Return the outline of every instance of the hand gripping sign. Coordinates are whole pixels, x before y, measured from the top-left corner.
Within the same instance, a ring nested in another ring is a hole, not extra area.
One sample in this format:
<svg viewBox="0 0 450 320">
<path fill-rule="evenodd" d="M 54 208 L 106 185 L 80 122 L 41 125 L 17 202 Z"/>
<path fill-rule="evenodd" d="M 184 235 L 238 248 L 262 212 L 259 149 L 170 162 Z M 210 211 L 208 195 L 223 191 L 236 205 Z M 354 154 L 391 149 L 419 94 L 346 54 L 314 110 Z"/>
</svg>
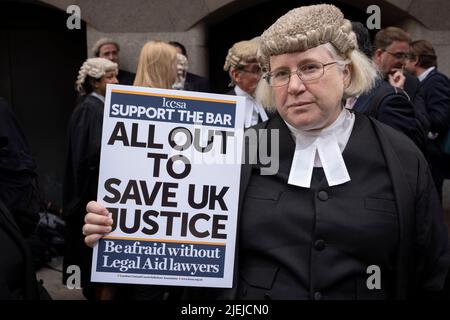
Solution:
<svg viewBox="0 0 450 320">
<path fill-rule="evenodd" d="M 93 250 L 92 281 L 100 282 L 215 287 L 232 287 L 241 158 L 243 134 L 244 101 L 242 97 L 116 85 L 108 85 L 104 113 L 98 194 L 98 200 L 111 212 L 113 220 L 112 232 L 101 239 Z"/>
</svg>

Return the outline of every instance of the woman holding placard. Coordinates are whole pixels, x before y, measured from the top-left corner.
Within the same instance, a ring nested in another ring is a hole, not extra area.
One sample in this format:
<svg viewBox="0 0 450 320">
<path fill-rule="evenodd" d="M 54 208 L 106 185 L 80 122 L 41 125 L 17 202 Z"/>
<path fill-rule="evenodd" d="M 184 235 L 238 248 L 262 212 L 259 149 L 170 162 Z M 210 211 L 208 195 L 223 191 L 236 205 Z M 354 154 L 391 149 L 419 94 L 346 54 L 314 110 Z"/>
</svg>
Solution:
<svg viewBox="0 0 450 320">
<path fill-rule="evenodd" d="M 242 202 L 240 208 L 233 289 L 185 289 L 186 296 L 225 299 L 405 299 L 443 293 L 449 283 L 448 273 L 450 262 L 447 228 L 443 221 L 440 204 L 426 161 L 420 152 L 408 138 L 375 120 L 343 108 L 342 101 L 347 97 L 358 96 L 372 87 L 377 75 L 371 63 L 357 48 L 356 37 L 349 22 L 337 7 L 330 5 L 315 5 L 293 9 L 277 21 L 261 35 L 260 59 L 265 81 L 260 83 L 257 94 L 264 104 L 277 107 L 277 116 L 249 130 L 279 132 L 279 153 L 271 159 L 279 161 L 279 169 L 271 175 L 260 174 L 264 164 L 244 164 L 241 171 L 241 188 Z M 86 223 L 83 228 L 86 243 L 91 246 L 110 229 L 112 222 L 106 209 L 92 201 L 87 207 Z M 271 148 L 260 138 L 257 148 Z"/>
</svg>

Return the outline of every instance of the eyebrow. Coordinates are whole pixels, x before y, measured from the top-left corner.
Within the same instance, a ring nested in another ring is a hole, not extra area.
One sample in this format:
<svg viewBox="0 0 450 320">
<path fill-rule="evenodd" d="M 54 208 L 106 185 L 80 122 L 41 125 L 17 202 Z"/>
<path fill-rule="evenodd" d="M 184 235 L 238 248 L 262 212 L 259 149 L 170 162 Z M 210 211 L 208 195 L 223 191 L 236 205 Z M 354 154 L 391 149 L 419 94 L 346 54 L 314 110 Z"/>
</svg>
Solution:
<svg viewBox="0 0 450 320">
<path fill-rule="evenodd" d="M 301 60 L 297 63 L 297 69 L 300 66 L 305 64 L 314 62 L 318 62 L 323 63 L 318 60 L 313 58 L 308 57 Z M 277 68 L 276 68 L 270 71 L 272 72 L 282 70 L 286 70 L 286 69 L 290 70 L 291 69 L 286 66 L 281 66 Z"/>
</svg>

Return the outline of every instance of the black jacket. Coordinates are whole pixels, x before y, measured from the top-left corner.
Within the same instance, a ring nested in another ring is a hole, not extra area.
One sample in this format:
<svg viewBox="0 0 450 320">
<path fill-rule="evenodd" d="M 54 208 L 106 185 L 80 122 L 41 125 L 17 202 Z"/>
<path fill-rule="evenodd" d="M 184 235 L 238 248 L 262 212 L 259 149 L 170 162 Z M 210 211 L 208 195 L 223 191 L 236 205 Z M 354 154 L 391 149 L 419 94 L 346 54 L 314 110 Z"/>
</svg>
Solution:
<svg viewBox="0 0 450 320">
<path fill-rule="evenodd" d="M 38 288 L 34 271 L 33 260 L 31 254 L 22 234 L 9 211 L 0 200 L 0 238 L 1 240 L 0 245 L 2 254 L 0 257 L 0 300 L 20 299 L 31 300 L 35 300 L 39 299 Z"/>
<path fill-rule="evenodd" d="M 421 83 L 421 86 L 423 90 L 427 113 L 430 120 L 430 131 L 434 133 L 439 133 L 440 137 L 446 134 L 450 128 L 450 79 L 434 68 Z"/>
<path fill-rule="evenodd" d="M 398 236 L 397 251 L 393 278 L 389 280 L 393 290 L 395 299 L 402 299 L 431 296 L 436 292 L 444 292 L 449 285 L 448 274 L 450 263 L 450 252 L 447 227 L 443 220 L 442 210 L 429 170 L 426 160 L 416 147 L 405 137 L 389 127 L 375 120 L 356 114 L 356 121 L 364 122 L 360 134 L 365 137 L 365 132 L 373 132 L 378 139 L 382 151 L 392 184 L 398 221 Z M 185 290 L 185 298 L 213 299 L 235 299 L 238 295 L 238 290 L 241 279 L 239 272 L 241 257 L 239 247 L 241 235 L 242 220 L 246 213 L 243 209 L 247 196 L 247 189 L 252 176 L 253 164 L 243 164 L 241 171 L 240 190 L 236 253 L 235 260 L 234 284 L 232 289 L 215 289 L 189 288 Z M 286 140 L 291 138 L 281 117 L 277 116 L 252 128 L 256 130 L 275 129 L 280 129 L 280 148 L 286 148 Z M 269 275 L 261 264 L 261 273 L 256 275 L 262 284 Z M 289 164 L 293 159 L 281 157 L 280 162 L 285 161 Z M 261 185 L 262 188 L 270 188 L 270 185 Z M 266 143 L 260 139 L 259 143 Z"/>
<path fill-rule="evenodd" d="M 368 115 L 372 115 L 379 121 L 401 132 L 409 137 L 423 152 L 425 148 L 426 138 L 428 126 L 428 120 L 407 97 L 401 94 L 390 94 L 380 101 L 375 114 L 373 114 L 373 104 L 381 94 L 389 90 L 394 92 L 394 88 L 386 81 L 378 81 L 373 89 L 363 95 L 359 96 L 353 108 L 356 111 Z"/>
<path fill-rule="evenodd" d="M 84 223 L 85 208 L 88 202 L 97 197 L 97 189 L 99 168 L 104 103 L 93 95 L 89 95 L 84 98 L 81 104 L 76 107 L 69 121 L 68 136 L 68 150 L 67 154 L 63 188 L 63 215 L 66 222 L 66 226 L 64 266 L 64 270 L 71 265 L 76 265 L 80 266 L 82 275 L 82 286 L 89 282 L 90 274 L 90 266 L 92 250 L 85 245 L 83 236 L 80 231 Z M 63 276 L 67 276 L 65 272 Z"/>
<path fill-rule="evenodd" d="M 123 70 L 119 70 L 118 76 L 117 77 L 119 84 L 126 85 L 133 85 L 134 83 L 135 77 L 135 73 L 133 73 Z"/>
<path fill-rule="evenodd" d="M 187 73 L 185 83 L 184 90 L 190 91 L 203 92 L 211 92 L 209 80 L 207 78 L 188 72 Z"/>
</svg>

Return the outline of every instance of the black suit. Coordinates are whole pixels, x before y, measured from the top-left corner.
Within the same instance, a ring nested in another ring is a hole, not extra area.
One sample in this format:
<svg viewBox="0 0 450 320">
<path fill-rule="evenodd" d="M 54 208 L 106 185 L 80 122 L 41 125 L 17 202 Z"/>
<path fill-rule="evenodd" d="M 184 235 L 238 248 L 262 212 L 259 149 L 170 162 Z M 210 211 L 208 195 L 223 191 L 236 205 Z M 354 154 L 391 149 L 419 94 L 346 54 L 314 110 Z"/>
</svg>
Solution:
<svg viewBox="0 0 450 320">
<path fill-rule="evenodd" d="M 37 223 L 39 219 L 36 196 L 36 186 L 35 184 L 37 176 L 35 163 L 30 151 L 27 140 L 20 125 L 10 107 L 4 99 L 0 97 L 0 199 L 12 214 L 25 236 L 34 231 Z"/>
<path fill-rule="evenodd" d="M 426 161 L 409 140 L 392 129 L 363 115 L 356 114 L 355 125 L 343 155 L 352 180 L 342 185 L 329 187 L 320 172 L 316 169 L 310 189 L 288 185 L 287 180 L 294 153 L 295 144 L 285 123 L 279 115 L 252 128 L 259 130 L 279 130 L 279 169 L 274 176 L 263 176 L 259 174 L 260 165 L 248 163 L 242 166 L 240 188 L 236 254 L 233 289 L 187 288 L 184 298 L 219 299 L 402 299 L 423 296 L 448 286 L 448 272 L 450 264 L 450 253 L 447 229 Z M 365 269 L 370 265 L 378 265 L 381 269 L 381 290 L 368 290 L 366 283 L 368 276 Z M 256 145 L 264 145 L 272 140 L 256 134 L 260 139 Z M 255 150 L 250 159 L 256 157 L 258 151 L 250 147 L 246 141 L 248 150 Z"/>
<path fill-rule="evenodd" d="M 421 83 L 421 88 L 424 93 L 426 108 L 430 122 L 430 131 L 434 133 L 438 133 L 438 138 L 434 140 L 430 140 L 428 151 L 429 159 L 434 180 L 437 188 L 440 195 L 442 195 L 442 185 L 445 177 L 450 177 L 450 155 L 443 154 L 442 142 L 447 137 L 450 127 L 450 81 L 445 75 L 434 69 L 427 76 Z"/>
<path fill-rule="evenodd" d="M 135 77 L 135 73 L 133 73 L 123 70 L 119 70 L 119 72 L 117 78 L 119 84 L 126 85 L 133 85 L 134 83 Z"/>
<path fill-rule="evenodd" d="M 429 116 L 427 112 L 425 100 L 425 93 L 418 78 L 408 73 L 405 74 L 406 79 L 405 80 L 404 89 L 410 98 L 415 108 L 415 112 L 419 115 L 421 121 L 426 132 L 428 132 L 430 128 L 430 121 Z"/>
<path fill-rule="evenodd" d="M 203 92 L 207 92 L 207 93 L 211 91 L 210 88 L 209 80 L 207 78 L 188 72 L 187 73 L 185 83 L 184 90 L 190 91 Z"/>
<path fill-rule="evenodd" d="M 21 232 L 7 208 L 6 208 L 0 200 L 0 245 L 2 254 L 0 256 L 0 300 L 16 300 L 20 299 L 31 300 L 35 300 L 39 299 L 38 287 L 36 281 L 34 270 L 33 260 L 30 252 Z"/>
<path fill-rule="evenodd" d="M 412 140 L 424 151 L 425 146 L 423 142 L 425 138 L 426 131 L 420 132 L 418 130 L 418 124 L 416 118 L 415 106 L 407 98 L 400 94 L 392 94 L 381 100 L 375 115 L 373 115 L 376 119 L 398 130 L 408 136 Z M 378 81 L 375 87 L 370 91 L 358 97 L 357 101 L 353 107 L 355 111 L 369 115 L 371 114 L 373 101 L 380 95 L 380 92 L 391 89 L 394 90 L 390 84 L 386 81 Z M 421 127 L 424 130 L 423 126 L 427 125 L 425 124 Z"/>
<path fill-rule="evenodd" d="M 450 128 L 450 80 L 444 75 L 434 68 L 421 83 L 421 89 L 423 89 L 426 108 L 430 121 L 430 131 L 434 133 L 439 133 L 442 137 Z"/>
</svg>

